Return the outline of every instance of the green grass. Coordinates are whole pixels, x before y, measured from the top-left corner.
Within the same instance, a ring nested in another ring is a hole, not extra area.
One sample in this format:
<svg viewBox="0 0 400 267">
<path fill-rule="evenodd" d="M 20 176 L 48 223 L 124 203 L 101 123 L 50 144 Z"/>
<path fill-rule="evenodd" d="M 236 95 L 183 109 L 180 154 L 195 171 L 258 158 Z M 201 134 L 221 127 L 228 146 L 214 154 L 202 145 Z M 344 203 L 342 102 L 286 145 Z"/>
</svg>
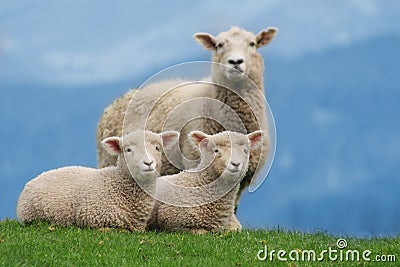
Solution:
<svg viewBox="0 0 400 267">
<path fill-rule="evenodd" d="M 119 266 L 286 266 L 376 266 L 378 262 L 366 262 L 362 260 L 358 262 L 330 261 L 327 256 L 323 262 L 299 261 L 280 262 L 275 258 L 273 262 L 269 260 L 263 261 L 257 260 L 257 252 L 267 244 L 269 250 L 276 250 L 283 249 L 287 251 L 295 250 L 299 253 L 307 249 L 313 249 L 318 253 L 325 249 L 337 249 L 336 244 L 338 237 L 317 233 L 312 234 L 278 230 L 267 231 L 263 230 L 245 230 L 240 233 L 218 233 L 202 235 L 193 235 L 182 233 L 148 232 L 144 233 L 134 233 L 117 230 L 101 231 L 93 229 L 81 229 L 73 227 L 66 227 L 52 226 L 43 222 L 33 224 L 29 226 L 20 226 L 16 221 L 10 220 L 0 221 L 0 266 Z M 381 264 L 380 266 L 400 266 L 400 237 L 396 238 L 374 238 L 370 239 L 346 238 L 348 245 L 347 249 L 356 249 L 361 252 L 367 249 L 372 251 L 371 260 L 378 254 L 395 255 L 397 262 Z"/>
</svg>

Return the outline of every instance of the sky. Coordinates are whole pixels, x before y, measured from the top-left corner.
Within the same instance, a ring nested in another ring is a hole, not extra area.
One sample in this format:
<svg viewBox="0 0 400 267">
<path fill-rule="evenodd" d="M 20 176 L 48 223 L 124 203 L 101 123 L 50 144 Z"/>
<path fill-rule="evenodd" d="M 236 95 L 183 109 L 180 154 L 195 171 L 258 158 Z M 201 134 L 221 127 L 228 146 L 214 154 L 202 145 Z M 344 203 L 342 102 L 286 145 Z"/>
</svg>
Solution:
<svg viewBox="0 0 400 267">
<path fill-rule="evenodd" d="M 198 52 L 199 48 L 192 39 L 194 32 L 205 31 L 215 34 L 228 28 L 233 25 L 239 25 L 252 31 L 257 32 L 268 26 L 279 27 L 279 37 L 267 52 L 271 54 L 286 57 L 297 57 L 307 53 L 328 49 L 335 46 L 347 45 L 360 40 L 391 33 L 399 34 L 398 19 L 400 15 L 400 8 L 397 1 L 352 0 L 326 1 L 313 0 L 309 1 L 246 1 L 245 5 L 240 1 L 197 1 L 188 5 L 178 1 L 161 1 L 156 4 L 145 1 L 116 1 L 112 5 L 105 1 L 43 1 L 11 1 L 3 2 L 0 12 L 0 77 L 5 82 L 33 82 L 51 84 L 83 84 L 111 82 L 132 77 L 156 66 L 165 67 Z"/>
<path fill-rule="evenodd" d="M 398 198 L 393 192 L 399 184 L 397 177 L 400 159 L 399 144 L 400 129 L 395 122 L 400 111 L 397 101 L 399 84 L 398 72 L 400 33 L 400 2 L 395 0 L 347 0 L 229 1 L 195 1 L 188 4 L 183 1 L 113 1 L 41 1 L 2 1 L 0 11 L 0 123 L 6 126 L 1 130 L 7 140 L 0 154 L 0 184 L 6 184 L 0 188 L 0 218 L 14 215 L 16 199 L 24 183 L 42 171 L 70 164 L 96 165 L 94 137 L 97 121 L 103 110 L 110 102 L 131 87 L 138 86 L 157 71 L 182 62 L 210 59 L 210 54 L 194 41 L 193 36 L 196 32 L 208 32 L 215 35 L 236 25 L 256 33 L 272 25 L 280 30 L 270 45 L 259 50 L 266 63 L 265 85 L 277 128 L 277 152 L 269 178 L 253 196 L 245 195 L 238 210 L 239 219 L 247 226 L 286 227 L 301 230 L 327 229 L 331 233 L 338 233 L 362 235 L 372 232 L 381 235 L 398 233 Z M 347 217 L 350 225 L 336 223 L 334 215 Z M 34 141 L 43 136 L 50 139 L 43 143 Z M 264 212 L 254 211 L 262 206 Z M 382 212 L 378 217 L 371 212 Z"/>
</svg>

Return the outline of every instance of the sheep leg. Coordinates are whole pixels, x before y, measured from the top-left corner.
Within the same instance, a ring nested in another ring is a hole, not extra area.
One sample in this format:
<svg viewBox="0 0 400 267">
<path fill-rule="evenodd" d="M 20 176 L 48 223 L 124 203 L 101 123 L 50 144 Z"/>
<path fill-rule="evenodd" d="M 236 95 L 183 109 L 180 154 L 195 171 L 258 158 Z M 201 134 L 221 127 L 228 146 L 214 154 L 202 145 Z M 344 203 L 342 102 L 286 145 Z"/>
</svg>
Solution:
<svg viewBox="0 0 400 267">
<path fill-rule="evenodd" d="M 239 221 L 235 215 L 233 214 L 232 214 L 227 221 L 226 225 L 224 226 L 224 230 L 229 231 L 241 231 L 242 227 L 241 223 Z"/>
</svg>

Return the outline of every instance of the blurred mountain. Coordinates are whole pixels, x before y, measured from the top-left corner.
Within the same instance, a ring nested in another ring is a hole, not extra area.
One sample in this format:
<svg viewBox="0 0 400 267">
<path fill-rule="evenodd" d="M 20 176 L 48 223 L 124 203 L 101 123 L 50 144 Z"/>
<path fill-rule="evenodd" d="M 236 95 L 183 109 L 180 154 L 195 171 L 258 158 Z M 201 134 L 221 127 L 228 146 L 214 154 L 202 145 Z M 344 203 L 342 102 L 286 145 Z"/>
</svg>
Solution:
<svg viewBox="0 0 400 267">
<path fill-rule="evenodd" d="M 400 38 L 395 36 L 382 36 L 348 46 L 338 47 L 292 59 L 266 55 L 266 79 L 267 97 L 275 117 L 278 142 L 275 162 L 267 179 L 257 192 L 244 195 L 238 210 L 238 216 L 245 226 L 270 228 L 279 226 L 299 230 L 325 230 L 330 233 L 354 235 L 394 235 L 400 233 L 400 213 L 397 194 L 400 188 L 400 180 L 397 175 L 400 171 L 400 126 L 397 118 L 400 113 L 400 77 L 398 73 L 400 66 Z M 59 88 L 35 84 L 0 84 L 0 116 L 2 143 L 0 167 L 0 218 L 14 217 L 17 198 L 25 183 L 43 171 L 62 166 L 71 165 L 96 166 L 96 149 L 95 136 L 97 122 L 105 107 L 129 88 L 137 86 L 153 73 L 157 68 L 131 80 L 118 83 Z"/>
</svg>

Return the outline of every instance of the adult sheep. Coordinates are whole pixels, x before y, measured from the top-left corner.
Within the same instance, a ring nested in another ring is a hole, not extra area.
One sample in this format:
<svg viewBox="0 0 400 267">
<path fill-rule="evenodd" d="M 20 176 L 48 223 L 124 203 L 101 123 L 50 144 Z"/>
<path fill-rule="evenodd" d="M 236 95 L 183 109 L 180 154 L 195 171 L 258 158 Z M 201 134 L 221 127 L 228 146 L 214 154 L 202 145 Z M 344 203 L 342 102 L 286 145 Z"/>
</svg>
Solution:
<svg viewBox="0 0 400 267">
<path fill-rule="evenodd" d="M 82 227 L 88 226 L 96 228 L 107 227 L 116 227 L 134 231 L 143 231 L 154 207 L 155 200 L 142 189 L 153 190 L 159 173 L 161 161 L 161 145 L 168 146 L 178 141 L 179 132 L 165 132 L 161 134 L 157 134 L 150 132 L 136 131 L 125 136 L 123 140 L 119 137 L 108 137 L 102 143 L 109 153 L 118 156 L 117 166 L 106 167 L 101 169 L 97 169 L 75 166 L 61 168 L 45 172 L 26 184 L 18 200 L 17 211 L 18 220 L 23 224 L 38 220 L 44 220 L 61 226 L 74 225 Z"/>
<path fill-rule="evenodd" d="M 97 132 L 98 156 L 98 166 L 102 167 L 115 164 L 116 158 L 108 155 L 101 146 L 101 140 L 112 135 L 119 136 L 132 130 L 145 128 L 155 132 L 162 132 L 163 128 L 163 123 L 171 112 L 179 105 L 195 98 L 204 97 L 217 100 L 212 106 L 206 108 L 200 105 L 193 105 L 186 111 L 179 113 L 183 116 L 198 111 L 191 117 L 204 116 L 216 116 L 222 118 L 222 123 L 215 122 L 205 119 L 194 120 L 182 127 L 182 123 L 179 119 L 171 121 L 168 130 L 182 131 L 179 144 L 184 157 L 179 168 L 170 163 L 164 156 L 161 174 L 166 175 L 177 173 L 182 167 L 189 168 L 198 163 L 199 156 L 198 151 L 193 149 L 187 140 L 187 134 L 193 130 L 199 130 L 209 134 L 213 134 L 226 130 L 248 133 L 258 130 L 268 130 L 267 114 L 264 93 L 263 78 L 264 66 L 262 57 L 257 49 L 270 43 L 277 33 L 277 29 L 272 27 L 255 34 L 233 26 L 229 31 L 220 33 L 217 37 L 207 33 L 197 33 L 193 37 L 205 48 L 212 51 L 212 61 L 216 63 L 212 65 L 210 83 L 189 83 L 185 80 L 169 80 L 151 84 L 141 90 L 131 90 L 108 106 L 100 119 Z M 250 183 L 252 178 L 264 163 L 269 150 L 269 143 L 267 139 L 262 149 L 254 150 L 250 156 L 249 169 L 241 184 L 238 196 Z M 229 115 L 232 110 L 239 118 L 239 123 L 237 117 Z M 131 98 L 135 99 L 134 105 L 129 105 Z"/>
</svg>

